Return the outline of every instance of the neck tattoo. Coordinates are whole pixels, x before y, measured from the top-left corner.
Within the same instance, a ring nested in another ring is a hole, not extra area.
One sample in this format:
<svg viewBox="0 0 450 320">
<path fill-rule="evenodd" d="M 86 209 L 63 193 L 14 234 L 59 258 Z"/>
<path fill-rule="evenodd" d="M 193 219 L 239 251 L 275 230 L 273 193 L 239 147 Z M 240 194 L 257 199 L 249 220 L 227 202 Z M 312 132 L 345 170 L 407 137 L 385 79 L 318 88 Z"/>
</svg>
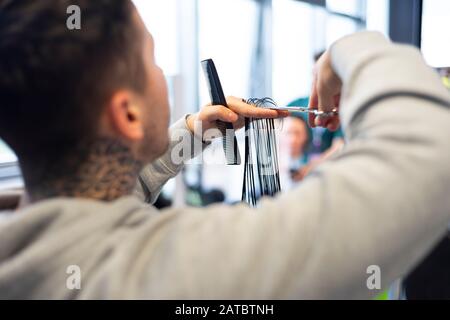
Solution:
<svg viewBox="0 0 450 320">
<path fill-rule="evenodd" d="M 134 158 L 129 148 L 119 142 L 108 139 L 102 139 L 89 148 L 90 151 L 82 164 L 67 166 L 67 170 L 64 174 L 62 170 L 49 170 L 54 174 L 48 173 L 36 184 L 31 187 L 27 185 L 29 200 L 33 202 L 55 197 L 63 197 L 84 198 L 107 201 L 111 201 L 119 198 L 123 196 L 131 194 L 136 184 L 138 174 L 142 167 L 142 163 Z M 70 171 L 69 167 L 76 168 Z M 58 171 L 60 174 L 53 173 Z"/>
</svg>

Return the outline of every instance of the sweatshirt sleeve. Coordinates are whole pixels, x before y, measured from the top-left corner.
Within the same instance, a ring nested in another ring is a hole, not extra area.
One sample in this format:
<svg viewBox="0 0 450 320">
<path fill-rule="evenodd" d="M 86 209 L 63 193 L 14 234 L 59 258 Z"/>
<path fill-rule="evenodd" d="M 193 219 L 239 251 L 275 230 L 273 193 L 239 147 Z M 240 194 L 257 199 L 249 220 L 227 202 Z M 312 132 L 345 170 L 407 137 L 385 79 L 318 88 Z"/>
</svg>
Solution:
<svg viewBox="0 0 450 320">
<path fill-rule="evenodd" d="M 165 225 L 158 234 L 159 245 L 147 254 L 149 263 L 141 283 L 147 283 L 145 294 L 161 298 L 252 299 L 283 298 L 324 299 L 361 299 L 375 297 L 381 291 L 370 287 L 373 270 L 379 270 L 382 289 L 409 272 L 427 253 L 445 233 L 450 219 L 450 128 L 449 95 L 434 71 L 427 67 L 418 50 L 407 46 L 392 44 L 378 33 L 364 32 L 340 40 L 331 47 L 332 61 L 344 84 L 341 106 L 343 128 L 349 141 L 343 152 L 318 167 L 299 187 L 276 198 L 263 200 L 257 210 L 241 205 L 232 207 L 216 206 L 205 209 L 171 209 L 164 215 Z"/>
<path fill-rule="evenodd" d="M 154 203 L 159 195 L 166 182 L 177 175 L 183 168 L 185 162 L 193 158 L 202 152 L 206 148 L 208 144 L 195 137 L 188 128 L 186 122 L 186 116 L 172 125 L 169 130 L 169 145 L 167 150 L 162 156 L 152 163 L 146 166 L 141 172 L 138 178 L 135 194 L 142 200 L 148 203 Z"/>
</svg>

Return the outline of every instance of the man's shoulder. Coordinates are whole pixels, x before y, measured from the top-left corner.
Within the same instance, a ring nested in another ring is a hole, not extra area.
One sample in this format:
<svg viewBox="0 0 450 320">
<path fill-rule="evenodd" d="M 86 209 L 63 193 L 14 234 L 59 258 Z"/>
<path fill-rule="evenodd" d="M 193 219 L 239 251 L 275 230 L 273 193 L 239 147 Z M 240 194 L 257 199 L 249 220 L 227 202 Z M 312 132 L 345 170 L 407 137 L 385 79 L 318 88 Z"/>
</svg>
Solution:
<svg viewBox="0 0 450 320">
<path fill-rule="evenodd" d="M 58 235 L 59 240 L 66 240 L 70 243 L 70 238 L 76 238 L 82 234 L 86 237 L 95 236 L 99 237 L 107 236 L 130 221 L 133 226 L 137 227 L 141 224 L 135 221 L 144 223 L 153 214 L 158 213 L 158 209 L 144 203 L 133 195 L 109 202 L 85 199 L 65 198 L 58 198 L 42 201 L 32 205 L 26 206 L 16 211 L 0 211 L 0 240 L 5 237 L 11 243 L 24 241 L 32 246 L 36 241 L 32 239 L 46 240 L 55 238 L 54 235 Z M 48 245 L 57 244 L 56 242 Z"/>
<path fill-rule="evenodd" d="M 109 280 L 114 276 L 123 276 L 126 272 L 119 266 L 129 266 L 141 252 L 137 251 L 130 251 L 130 247 L 139 247 L 140 241 L 150 242 L 152 235 L 149 231 L 148 225 L 159 220 L 153 218 L 158 211 L 134 197 L 125 197 L 112 202 L 106 202 L 78 199 L 62 199 L 47 200 L 24 208 L 11 214 L 0 214 L 0 274 L 8 274 L 0 279 L 6 287 L 16 286 L 16 291 L 4 295 L 0 292 L 0 297 L 17 298 L 66 298 L 74 294 L 84 295 L 92 291 L 97 292 L 97 282 L 86 280 L 105 271 L 105 279 Z M 70 277 L 75 267 L 80 269 L 84 291 L 72 291 L 66 288 L 66 282 Z M 22 264 L 23 268 L 11 269 L 11 264 Z M 25 279 L 34 278 L 32 284 Z M 17 282 L 17 278 L 26 280 Z M 114 271 L 108 274 L 106 270 Z M 103 297 L 98 293 L 96 297 Z"/>
</svg>

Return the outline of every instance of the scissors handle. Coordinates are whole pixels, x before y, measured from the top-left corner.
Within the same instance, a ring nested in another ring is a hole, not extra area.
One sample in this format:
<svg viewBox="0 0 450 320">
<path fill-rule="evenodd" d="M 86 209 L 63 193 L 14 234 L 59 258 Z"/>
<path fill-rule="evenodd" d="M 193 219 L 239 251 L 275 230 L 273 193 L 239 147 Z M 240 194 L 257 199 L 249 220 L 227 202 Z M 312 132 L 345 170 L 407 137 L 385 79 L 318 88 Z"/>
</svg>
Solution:
<svg viewBox="0 0 450 320">
<path fill-rule="evenodd" d="M 329 117 L 338 116 L 339 114 L 338 110 L 336 109 L 334 109 L 331 111 L 325 112 L 327 111 L 311 110 L 315 115 L 319 117 Z"/>
</svg>

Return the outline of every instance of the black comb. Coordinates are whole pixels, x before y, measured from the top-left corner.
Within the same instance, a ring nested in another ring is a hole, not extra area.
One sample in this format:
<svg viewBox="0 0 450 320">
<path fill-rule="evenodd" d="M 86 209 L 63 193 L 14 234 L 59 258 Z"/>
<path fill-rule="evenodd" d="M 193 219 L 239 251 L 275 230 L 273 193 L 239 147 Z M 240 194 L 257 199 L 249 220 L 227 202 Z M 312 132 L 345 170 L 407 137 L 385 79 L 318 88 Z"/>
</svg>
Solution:
<svg viewBox="0 0 450 320">
<path fill-rule="evenodd" d="M 223 147 L 226 159 L 228 165 L 241 165 L 241 160 L 236 137 L 233 126 L 231 123 L 221 121 L 217 121 L 217 128 L 221 131 Z M 214 63 L 212 59 L 208 59 L 201 62 L 210 95 L 212 105 L 222 105 L 228 108 L 226 101 L 217 71 Z"/>
</svg>

